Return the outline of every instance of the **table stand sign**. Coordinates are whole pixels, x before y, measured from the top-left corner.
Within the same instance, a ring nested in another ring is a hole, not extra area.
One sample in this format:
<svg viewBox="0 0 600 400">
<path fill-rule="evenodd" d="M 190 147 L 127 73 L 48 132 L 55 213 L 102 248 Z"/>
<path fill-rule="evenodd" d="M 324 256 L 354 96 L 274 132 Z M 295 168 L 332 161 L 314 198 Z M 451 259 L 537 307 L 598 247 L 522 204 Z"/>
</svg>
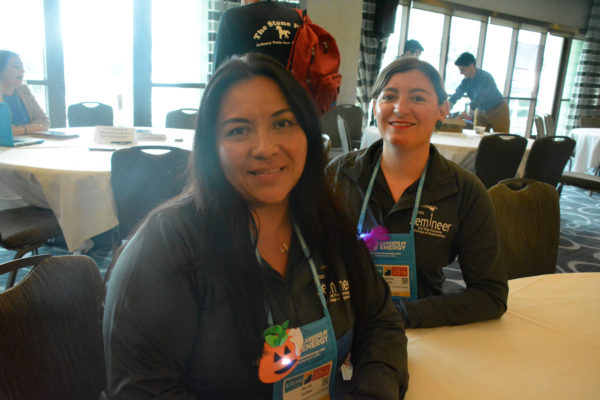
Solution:
<svg viewBox="0 0 600 400">
<path fill-rule="evenodd" d="M 96 126 L 95 131 L 94 142 L 100 144 L 119 144 L 123 145 L 130 144 L 135 144 L 136 140 L 135 133 L 135 128 L 122 127 L 104 126 Z"/>
</svg>

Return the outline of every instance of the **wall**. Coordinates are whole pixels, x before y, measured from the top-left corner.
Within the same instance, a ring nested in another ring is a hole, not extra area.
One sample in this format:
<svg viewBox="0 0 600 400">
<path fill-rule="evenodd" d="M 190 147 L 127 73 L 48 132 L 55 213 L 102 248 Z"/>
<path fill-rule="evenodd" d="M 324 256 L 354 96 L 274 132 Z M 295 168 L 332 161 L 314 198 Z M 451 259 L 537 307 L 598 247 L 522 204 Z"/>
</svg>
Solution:
<svg viewBox="0 0 600 400">
<path fill-rule="evenodd" d="M 356 85 L 358 78 L 358 61 L 360 45 L 360 40 L 363 2 L 360 0 L 307 0 L 306 8 L 309 16 L 313 22 L 323 27 L 334 36 L 338 45 L 341 55 L 340 72 L 342 75 L 342 84 L 338 100 L 338 104 L 354 104 L 356 96 Z"/>
</svg>

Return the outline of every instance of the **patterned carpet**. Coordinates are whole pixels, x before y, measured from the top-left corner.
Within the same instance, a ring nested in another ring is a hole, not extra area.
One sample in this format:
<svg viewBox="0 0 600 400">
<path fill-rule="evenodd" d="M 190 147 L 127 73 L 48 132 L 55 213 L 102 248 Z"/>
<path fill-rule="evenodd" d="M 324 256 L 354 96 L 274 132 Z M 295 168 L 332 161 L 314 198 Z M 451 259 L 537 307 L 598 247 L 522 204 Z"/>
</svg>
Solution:
<svg viewBox="0 0 600 400">
<path fill-rule="evenodd" d="M 565 187 L 560 200 L 561 216 L 561 231 L 556 272 L 561 273 L 584 272 L 600 272 L 600 194 L 595 194 L 590 198 L 589 193 L 574 187 Z M 110 245 L 102 248 L 92 249 L 88 254 L 98 265 L 103 276 L 111 260 Z M 456 265 L 452 265 L 445 268 L 447 279 L 445 290 L 452 291 L 464 286 L 460 272 Z M 64 247 L 59 244 L 43 246 L 40 250 L 40 254 L 64 255 L 69 254 Z M 8 261 L 14 256 L 14 252 L 0 249 L 0 263 Z M 7 274 L 0 276 L 0 291 L 4 289 Z M 26 272 L 20 272 L 19 277 L 24 276 Z"/>
</svg>

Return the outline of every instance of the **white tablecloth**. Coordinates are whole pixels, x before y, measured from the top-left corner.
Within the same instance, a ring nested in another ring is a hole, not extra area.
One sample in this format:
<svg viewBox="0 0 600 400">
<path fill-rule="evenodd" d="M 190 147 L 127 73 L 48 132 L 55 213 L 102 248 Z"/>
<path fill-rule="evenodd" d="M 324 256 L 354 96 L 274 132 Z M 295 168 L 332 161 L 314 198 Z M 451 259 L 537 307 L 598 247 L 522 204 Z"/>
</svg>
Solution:
<svg viewBox="0 0 600 400">
<path fill-rule="evenodd" d="M 477 149 L 480 141 L 483 135 L 478 134 L 471 130 L 466 130 L 462 133 L 448 132 L 439 132 L 433 133 L 431 140 L 442 156 L 460 165 L 471 172 L 475 172 L 475 158 Z M 361 141 L 361 148 L 367 147 L 374 142 L 381 138 L 378 128 L 373 126 L 369 126 L 363 131 L 363 135 Z M 527 157 L 533 141 L 529 138 L 525 153 L 518 170 L 518 175 L 522 176 L 524 170 Z"/>
<path fill-rule="evenodd" d="M 110 183 L 110 162 L 113 151 L 90 151 L 89 146 L 98 147 L 93 144 L 94 128 L 68 128 L 69 132 L 80 133 L 80 138 L 65 140 L 46 140 L 43 144 L 13 148 L 0 147 L 0 197 L 3 207 L 20 206 L 24 203 L 51 209 L 57 217 L 69 251 L 85 250 L 91 246 L 89 239 L 118 225 L 117 215 Z M 193 138 L 193 132 L 185 130 L 163 129 L 152 129 L 156 133 L 166 133 L 168 139 L 164 141 L 140 141 L 138 145 L 168 145 L 191 149 Z"/>
<path fill-rule="evenodd" d="M 408 344 L 409 388 L 406 399 L 457 399 L 515 400 L 548 399 L 598 399 L 600 394 L 600 273 L 568 273 L 530 277 L 509 281 L 508 311 L 501 319 L 453 327 L 407 330 Z"/>
<path fill-rule="evenodd" d="M 588 169 L 600 166 L 600 128 L 576 128 L 569 131 L 569 136 L 576 140 L 575 154 L 571 168 L 572 171 L 581 172 L 586 172 Z"/>
</svg>

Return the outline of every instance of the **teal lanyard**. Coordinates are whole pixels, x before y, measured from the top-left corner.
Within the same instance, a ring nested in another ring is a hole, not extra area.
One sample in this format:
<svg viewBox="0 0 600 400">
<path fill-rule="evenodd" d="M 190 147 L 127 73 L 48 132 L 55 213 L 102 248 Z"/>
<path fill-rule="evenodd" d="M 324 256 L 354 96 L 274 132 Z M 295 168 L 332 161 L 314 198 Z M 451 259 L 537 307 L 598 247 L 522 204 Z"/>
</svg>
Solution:
<svg viewBox="0 0 600 400">
<path fill-rule="evenodd" d="M 368 205 L 369 200 L 371 195 L 375 180 L 380 168 L 381 160 L 382 157 L 381 154 L 374 168 L 363 202 L 357 228 L 359 234 L 361 234 L 365 216 Z M 415 203 L 413 209 L 410 226 L 410 231 L 412 231 L 415 223 L 420 203 L 421 196 L 426 174 L 428 166 L 428 161 L 421 175 L 415 199 Z"/>
</svg>

